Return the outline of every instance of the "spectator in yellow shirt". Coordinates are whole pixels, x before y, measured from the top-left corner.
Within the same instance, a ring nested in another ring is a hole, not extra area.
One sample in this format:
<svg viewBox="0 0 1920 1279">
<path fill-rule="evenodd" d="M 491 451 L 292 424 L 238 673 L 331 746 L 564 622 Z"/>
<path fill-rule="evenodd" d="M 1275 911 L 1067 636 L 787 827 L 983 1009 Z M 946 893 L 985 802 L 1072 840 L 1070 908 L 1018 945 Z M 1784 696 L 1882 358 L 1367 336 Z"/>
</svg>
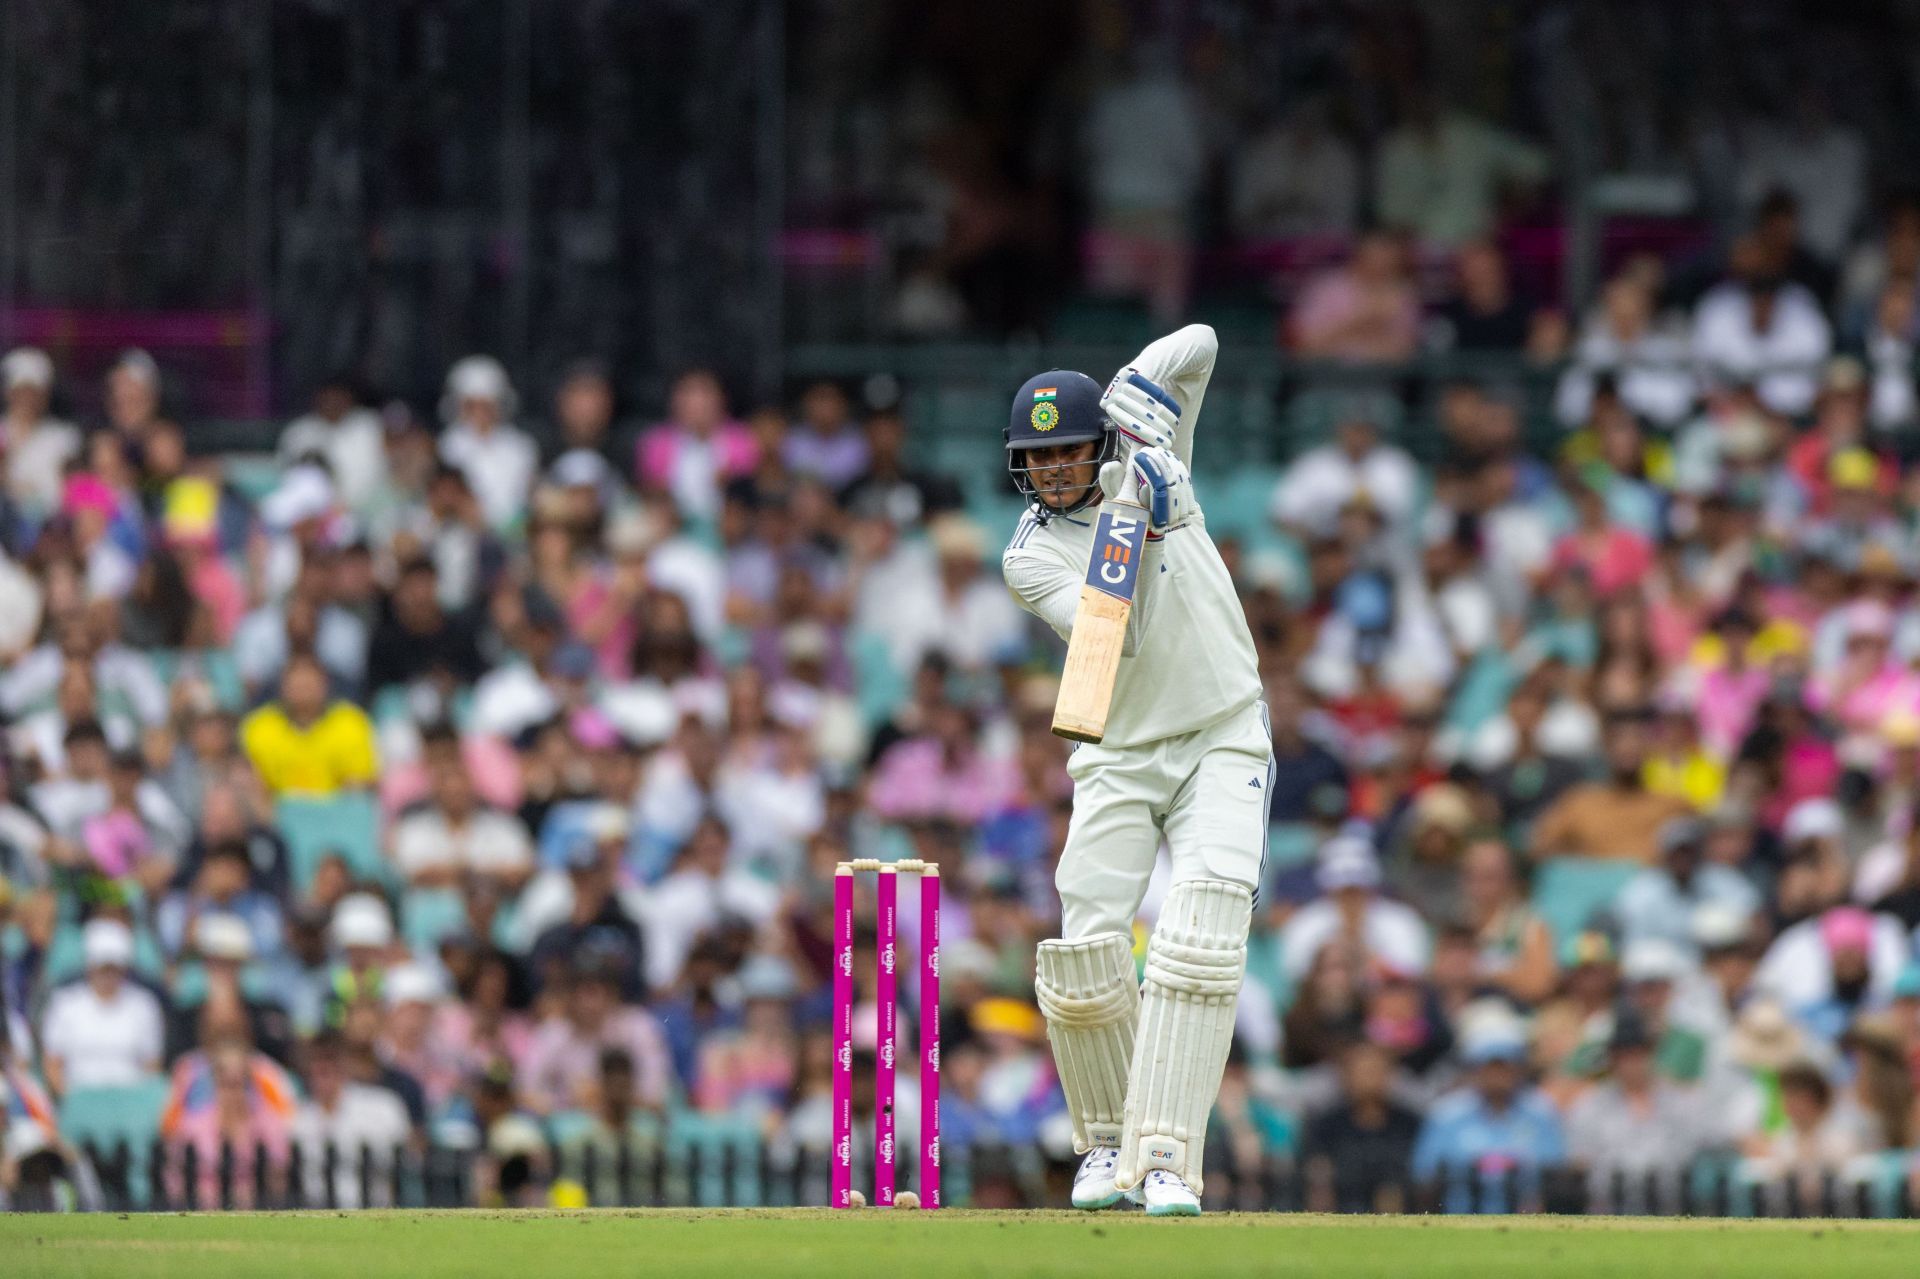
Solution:
<svg viewBox="0 0 1920 1279">
<path fill-rule="evenodd" d="M 1642 769 L 1642 781 L 1648 792 L 1684 800 L 1697 812 L 1710 812 L 1718 806 L 1724 792 L 1727 778 L 1727 766 L 1708 751 L 1701 740 L 1698 721 L 1691 708 L 1676 703 L 1663 708 L 1657 727 L 1657 742 Z"/>
<path fill-rule="evenodd" d="M 327 671 L 311 653 L 292 655 L 282 675 L 280 700 L 258 709 L 241 723 L 243 749 L 269 792 L 275 796 L 329 797 L 344 791 L 371 786 L 377 776 L 378 764 L 373 725 L 365 712 L 347 701 L 329 701 Z"/>
</svg>

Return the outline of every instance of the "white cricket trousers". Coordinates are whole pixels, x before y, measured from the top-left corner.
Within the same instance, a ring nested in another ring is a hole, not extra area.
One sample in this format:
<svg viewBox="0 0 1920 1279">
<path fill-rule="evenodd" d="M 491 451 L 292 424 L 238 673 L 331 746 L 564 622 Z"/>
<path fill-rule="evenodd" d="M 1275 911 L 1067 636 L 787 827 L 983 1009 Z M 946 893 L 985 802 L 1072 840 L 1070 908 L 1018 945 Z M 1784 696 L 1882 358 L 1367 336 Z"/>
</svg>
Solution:
<svg viewBox="0 0 1920 1279">
<path fill-rule="evenodd" d="M 1071 755 L 1067 769 L 1075 785 L 1072 817 L 1055 879 L 1062 906 L 1062 938 L 1073 941 L 1104 932 L 1130 933 L 1151 877 L 1163 834 L 1172 856 L 1172 883 L 1217 879 L 1240 884 L 1257 896 L 1265 854 L 1274 762 L 1269 721 L 1264 703 L 1257 701 L 1200 730 L 1125 749 L 1082 743 Z"/>
</svg>

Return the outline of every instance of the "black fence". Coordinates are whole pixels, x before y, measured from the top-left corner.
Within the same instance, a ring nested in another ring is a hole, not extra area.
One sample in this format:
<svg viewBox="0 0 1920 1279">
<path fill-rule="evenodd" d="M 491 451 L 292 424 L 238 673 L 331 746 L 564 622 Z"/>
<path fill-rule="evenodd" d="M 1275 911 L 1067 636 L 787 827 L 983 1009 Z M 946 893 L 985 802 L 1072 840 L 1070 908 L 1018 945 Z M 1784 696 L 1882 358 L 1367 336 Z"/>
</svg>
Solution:
<svg viewBox="0 0 1920 1279">
<path fill-rule="evenodd" d="M 98 1185 L 100 1209 L 119 1212 L 277 1209 L 448 1208 L 479 1206 L 714 1207 L 813 1207 L 828 1203 L 831 1170 L 825 1150 L 746 1143 L 677 1144 L 669 1141 L 599 1139 L 490 1149 L 431 1146 L 220 1149 L 215 1155 L 191 1145 L 83 1147 Z M 1894 1162 L 1843 1175 L 1830 1171 L 1758 1181 L 1730 1157 L 1707 1157 L 1684 1169 L 1598 1171 L 1568 1168 L 1452 1169 L 1434 1180 L 1375 1176 L 1358 1186 L 1335 1175 L 1317 1180 L 1288 1157 L 1222 1162 L 1207 1173 L 1205 1200 L 1210 1211 L 1608 1214 L 1713 1217 L 1913 1218 L 1920 1215 L 1920 1178 Z M 979 1146 L 951 1151 L 943 1164 L 943 1201 L 948 1206 L 1028 1208 L 1066 1205 L 1074 1166 L 1026 1146 Z M 855 1168 L 855 1186 L 869 1185 L 871 1170 L 862 1159 Z M 916 1189 L 904 1172 L 899 1189 Z"/>
</svg>

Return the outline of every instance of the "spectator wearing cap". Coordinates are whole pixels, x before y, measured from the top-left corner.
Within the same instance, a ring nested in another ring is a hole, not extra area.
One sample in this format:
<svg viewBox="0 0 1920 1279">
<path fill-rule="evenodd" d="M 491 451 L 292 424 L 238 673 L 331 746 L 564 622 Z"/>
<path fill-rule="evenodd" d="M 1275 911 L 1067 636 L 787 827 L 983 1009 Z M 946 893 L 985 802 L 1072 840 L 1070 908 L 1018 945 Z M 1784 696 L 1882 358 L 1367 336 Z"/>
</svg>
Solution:
<svg viewBox="0 0 1920 1279">
<path fill-rule="evenodd" d="M 1468 1071 L 1466 1084 L 1436 1101 L 1425 1120 L 1411 1160 L 1415 1179 L 1440 1188 L 1442 1209 L 1450 1213 L 1514 1211 L 1538 1202 L 1539 1171 L 1564 1163 L 1565 1149 L 1561 1118 L 1550 1101 L 1527 1084 L 1525 1026 L 1509 1012 L 1476 1009 L 1462 1033 L 1461 1058 Z M 1505 1189 L 1508 1175 L 1514 1176 L 1519 1202 L 1509 1202 Z"/>
<path fill-rule="evenodd" d="M 1884 1006 L 1912 951 L 1906 931 L 1895 917 L 1871 913 L 1856 906 L 1835 906 L 1782 930 L 1764 956 L 1754 978 L 1754 987 L 1780 1001 L 1802 1023 L 1828 1040 L 1835 1039 L 1857 1012 Z"/>
<path fill-rule="evenodd" d="M 1699 965 L 1686 950 L 1664 938 L 1643 938 L 1625 945 L 1620 964 L 1625 998 L 1622 1007 L 1639 1018 L 1653 1037 L 1656 1048 L 1656 1066 L 1663 1076 L 1684 1084 L 1697 1083 L 1706 1068 L 1707 1038 L 1703 1028 L 1693 1022 L 1687 1005 L 1700 979 Z"/>
<path fill-rule="evenodd" d="M 167 1029 L 167 1058 L 174 1061 L 197 1045 L 211 1042 L 222 1029 L 244 1033 L 249 1043 L 282 1066 L 292 1065 L 294 1029 L 286 1011 L 270 994 L 276 984 L 265 980 L 252 987 L 245 979 L 249 965 L 257 959 L 272 959 L 280 955 L 277 939 L 274 950 L 257 951 L 248 924 L 237 915 L 214 911 L 197 915 L 193 923 L 190 948 L 183 953 L 172 984 Z"/>
<path fill-rule="evenodd" d="M 1572 1164 L 1587 1173 L 1589 1211 L 1640 1213 L 1670 1211 L 1680 1202 L 1681 1180 L 1712 1137 L 1693 1094 L 1670 1080 L 1656 1067 L 1657 1034 L 1636 1011 L 1624 1008 L 1617 1013 L 1606 1046 L 1606 1079 L 1576 1099 L 1566 1117 L 1567 1154 Z"/>
<path fill-rule="evenodd" d="M 1411 974 L 1425 973 L 1431 949 L 1426 925 L 1411 907 L 1380 895 L 1381 869 L 1372 845 L 1364 835 L 1348 832 L 1333 837 L 1320 851 L 1315 880 L 1323 896 L 1296 913 L 1281 930 L 1280 943 L 1283 970 L 1295 982 L 1305 975 L 1324 946 L 1339 945 L 1351 950 L 1362 965 Z"/>
<path fill-rule="evenodd" d="M 74 1089 L 126 1085 L 145 1080 L 160 1071 L 164 1046 L 164 1026 L 160 1003 L 150 991 L 128 979 L 134 956 L 134 936 L 126 924 L 112 918 L 95 918 L 82 930 L 86 979 L 62 987 L 51 994 L 42 1022 L 42 1069 L 53 1093 L 63 1096 Z"/>
<path fill-rule="evenodd" d="M 1847 898 L 1851 869 L 1843 844 L 1846 825 L 1845 812 L 1835 800 L 1823 796 L 1801 800 L 1788 809 L 1780 830 L 1780 866 L 1774 882 L 1773 912 L 1781 921 L 1799 921 Z"/>
<path fill-rule="evenodd" d="M 325 465 L 343 503 L 355 513 L 365 513 L 380 484 L 386 461 L 385 433 L 379 416 L 361 403 L 352 377 L 334 374 L 315 388 L 308 412 L 288 424 L 280 436 L 277 453 L 282 465 L 290 467 L 302 460 L 318 457 Z"/>
<path fill-rule="evenodd" d="M 463 472 L 491 529 L 502 531 L 517 527 L 524 516 L 526 504 L 538 466 L 538 451 L 530 438 L 511 423 L 518 401 L 504 368 L 493 357 L 478 355 L 462 359 L 449 370 L 439 408 L 445 426 L 437 449 L 443 462 Z"/>
<path fill-rule="evenodd" d="M 928 655 L 939 654 L 962 674 L 978 674 L 999 666 L 1010 653 L 1018 652 L 1025 641 L 1025 621 L 998 576 L 985 571 L 987 548 L 984 530 L 963 514 L 946 514 L 933 521 L 928 530 L 934 571 L 915 585 L 907 598 L 894 601 L 895 613 L 881 622 L 890 650 L 906 669 L 914 669 Z"/>
<path fill-rule="evenodd" d="M 458 1085 L 463 1070 L 459 1052 L 433 1035 L 438 1009 L 447 995 L 439 969 L 421 963 L 408 961 L 389 969 L 382 984 L 382 1017 L 373 1043 L 381 1065 L 416 1082 L 428 1110 L 443 1105 Z"/>
<path fill-rule="evenodd" d="M 315 656 L 299 652 L 290 658 L 280 681 L 280 698 L 249 715 L 241 724 L 241 740 L 247 756 L 271 795 L 323 798 L 372 786 L 378 772 L 378 756 L 372 724 L 365 712 L 347 701 L 329 699 L 327 672 Z"/>
<path fill-rule="evenodd" d="M 22 347 L 9 352 L 0 363 L 0 382 L 4 382 L 5 414 L 0 420 L 0 440 L 5 450 L 5 496 L 26 518 L 38 522 L 53 514 L 60 505 L 67 467 L 80 454 L 82 442 L 78 428 L 51 415 L 50 404 L 54 371 L 51 359 L 38 348 Z"/>
<path fill-rule="evenodd" d="M 112 431 L 126 441 L 137 444 L 141 442 L 159 419 L 162 386 L 159 366 L 146 350 L 130 347 L 119 355 L 105 375 L 103 401 L 107 422 Z"/>
<path fill-rule="evenodd" d="M 712 521 L 720 514 L 722 490 L 731 482 L 749 477 L 759 462 L 760 451 L 752 431 L 730 415 L 723 387 L 717 375 L 706 369 L 692 369 L 677 377 L 669 394 L 667 420 L 647 430 L 640 438 L 635 463 L 636 478 L 643 490 L 667 494 L 684 517 L 697 521 Z"/>
<path fill-rule="evenodd" d="M 1693 926 L 1698 910 L 1711 905 L 1750 919 L 1762 906 L 1759 892 L 1745 875 L 1726 865 L 1704 860 L 1709 827 L 1698 818 L 1679 817 L 1664 823 L 1658 832 L 1659 862 L 1634 874 L 1614 901 L 1613 910 L 1626 942 L 1655 937 L 1691 950 L 1694 945 Z"/>
<path fill-rule="evenodd" d="M 385 900 L 369 892 L 353 892 L 342 897 L 334 907 L 327 928 L 327 939 L 335 959 L 329 970 L 326 1019 L 329 1025 L 342 1026 L 351 1008 L 372 1003 L 380 998 L 386 970 L 393 956 L 395 936 L 392 915 Z"/>
<path fill-rule="evenodd" d="M 336 1031 L 322 1031 L 308 1043 L 302 1055 L 307 1094 L 292 1122 L 292 1137 L 300 1151 L 299 1182 L 302 1202 L 309 1207 L 392 1207 L 392 1164 L 412 1133 L 409 1117 L 399 1097 L 386 1088 L 350 1078 L 348 1045 Z"/>
<path fill-rule="evenodd" d="M 617 946 L 604 949 L 589 943 L 579 951 L 560 988 L 559 1009 L 540 1024 L 520 1066 L 519 1081 L 523 1099 L 533 1111 L 545 1115 L 592 1107 L 601 1053 L 609 1049 L 623 1049 L 634 1064 L 633 1103 L 656 1112 L 666 1104 L 672 1071 L 666 1040 L 656 1019 L 644 1008 L 620 1002 L 625 953 Z"/>
<path fill-rule="evenodd" d="M 1564 855 L 1653 863 L 1658 853 L 1658 831 L 1670 820 L 1687 815 L 1685 801 L 1649 792 L 1645 786 L 1643 772 L 1649 748 L 1647 714 L 1642 709 L 1615 711 L 1607 720 L 1603 741 L 1607 778 L 1574 786 L 1540 816 L 1531 833 L 1532 850 L 1536 859 Z"/>
</svg>

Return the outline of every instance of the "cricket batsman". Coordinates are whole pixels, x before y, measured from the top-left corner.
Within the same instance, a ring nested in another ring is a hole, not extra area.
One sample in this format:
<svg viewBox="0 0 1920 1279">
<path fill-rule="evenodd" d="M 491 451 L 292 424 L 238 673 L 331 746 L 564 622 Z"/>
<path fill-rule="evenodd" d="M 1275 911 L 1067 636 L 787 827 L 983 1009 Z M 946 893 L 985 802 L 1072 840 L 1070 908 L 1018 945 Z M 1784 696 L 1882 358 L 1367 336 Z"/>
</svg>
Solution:
<svg viewBox="0 0 1920 1279">
<path fill-rule="evenodd" d="M 1262 867 L 1274 759 L 1254 647 L 1232 582 L 1195 500 L 1189 468 L 1194 432 L 1218 350 L 1212 328 L 1194 324 L 1152 343 L 1103 390 L 1083 373 L 1054 370 L 1029 379 L 1016 396 L 1006 434 L 1009 472 L 1029 504 L 1003 557 L 1005 579 L 1021 606 L 1070 639 L 1092 543 L 1094 510 L 1102 501 L 1127 500 L 1145 509 L 1148 529 L 1104 738 L 1076 746 L 1067 769 L 1075 784 L 1072 819 L 1055 878 L 1062 905 L 1062 936 L 1039 944 L 1036 986 L 1082 1159 L 1071 1197 L 1077 1209 L 1106 1209 L 1128 1195 L 1154 1216 L 1199 1215 L 1205 1133 L 1230 1047 L 1254 897 Z M 1136 981 L 1131 930 L 1163 838 L 1172 852 L 1172 886 L 1147 950 L 1144 982 Z"/>
</svg>

